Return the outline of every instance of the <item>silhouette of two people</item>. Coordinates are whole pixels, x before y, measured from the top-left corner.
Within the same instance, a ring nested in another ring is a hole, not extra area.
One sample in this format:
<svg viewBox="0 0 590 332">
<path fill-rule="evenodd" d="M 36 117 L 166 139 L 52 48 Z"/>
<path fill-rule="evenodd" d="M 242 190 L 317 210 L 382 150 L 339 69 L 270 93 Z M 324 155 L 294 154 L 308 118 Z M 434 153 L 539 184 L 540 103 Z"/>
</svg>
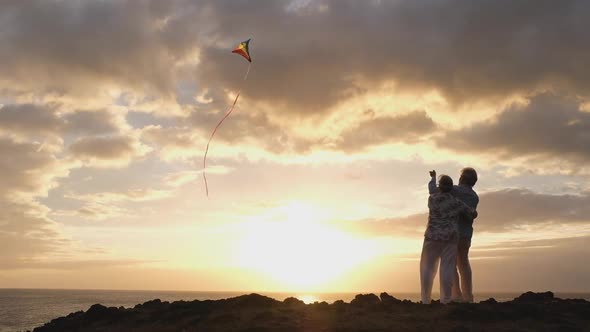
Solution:
<svg viewBox="0 0 590 332">
<path fill-rule="evenodd" d="M 429 211 L 428 222 L 424 237 L 420 263 L 421 299 L 423 303 L 427 304 L 431 302 L 431 296 L 434 279 L 440 263 L 440 293 L 441 303 L 448 303 L 452 301 L 473 302 L 472 272 L 468 256 L 473 232 L 473 222 L 477 215 L 477 206 L 479 202 L 479 198 L 473 188 L 477 180 L 477 172 L 472 168 L 464 168 L 461 173 L 458 185 L 454 185 L 452 178 L 446 175 L 441 175 L 437 187 L 436 178 L 436 171 L 430 171 L 431 180 L 428 184 L 429 192 L 428 205 Z"/>
</svg>

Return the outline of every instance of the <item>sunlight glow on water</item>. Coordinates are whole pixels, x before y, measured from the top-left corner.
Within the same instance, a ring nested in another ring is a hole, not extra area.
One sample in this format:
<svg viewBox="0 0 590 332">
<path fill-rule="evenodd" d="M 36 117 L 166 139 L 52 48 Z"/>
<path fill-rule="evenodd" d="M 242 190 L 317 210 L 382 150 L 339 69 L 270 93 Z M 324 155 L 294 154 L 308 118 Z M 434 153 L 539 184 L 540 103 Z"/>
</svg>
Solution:
<svg viewBox="0 0 590 332">
<path fill-rule="evenodd" d="M 319 302 L 320 301 L 316 296 L 307 294 L 309 295 L 298 295 L 295 297 L 307 304 L 313 303 L 317 301 Z"/>
</svg>

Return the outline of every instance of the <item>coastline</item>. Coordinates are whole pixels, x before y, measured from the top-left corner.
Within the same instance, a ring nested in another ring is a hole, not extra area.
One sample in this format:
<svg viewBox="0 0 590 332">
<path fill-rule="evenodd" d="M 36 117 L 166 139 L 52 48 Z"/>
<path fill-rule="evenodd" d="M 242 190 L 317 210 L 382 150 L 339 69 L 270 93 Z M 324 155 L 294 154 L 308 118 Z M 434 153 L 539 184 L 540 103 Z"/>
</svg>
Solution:
<svg viewBox="0 0 590 332">
<path fill-rule="evenodd" d="M 158 331 L 355 331 L 411 331 L 420 330 L 455 331 L 479 331 L 483 330 L 504 331 L 552 331 L 557 330 L 590 331 L 590 302 L 582 299 L 559 299 L 552 292 L 539 293 L 527 292 L 510 301 L 499 302 L 492 298 L 475 304 L 457 303 L 442 305 L 436 301 L 428 306 L 407 300 L 400 300 L 386 293 L 357 295 L 350 303 L 339 300 L 331 304 L 324 301 L 307 304 L 293 297 L 280 301 L 258 294 L 244 295 L 221 300 L 187 301 L 168 302 L 157 299 L 138 304 L 132 308 L 111 307 L 95 304 L 85 311 L 80 311 L 55 319 L 33 330 L 35 332 L 74 331 Z"/>
</svg>

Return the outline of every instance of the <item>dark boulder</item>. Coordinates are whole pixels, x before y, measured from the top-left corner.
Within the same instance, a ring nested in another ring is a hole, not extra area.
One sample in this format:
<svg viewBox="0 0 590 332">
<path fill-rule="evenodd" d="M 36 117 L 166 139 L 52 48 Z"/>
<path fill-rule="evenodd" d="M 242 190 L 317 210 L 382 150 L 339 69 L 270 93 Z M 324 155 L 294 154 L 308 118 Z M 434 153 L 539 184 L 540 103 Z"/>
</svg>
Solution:
<svg viewBox="0 0 590 332">
<path fill-rule="evenodd" d="M 333 302 L 332 306 L 333 305 L 335 309 L 340 311 L 345 309 L 347 305 L 343 300 L 338 300 L 334 302 Z"/>
<path fill-rule="evenodd" d="M 360 294 L 356 295 L 354 299 L 351 301 L 351 305 L 356 306 L 364 307 L 369 306 L 376 306 L 380 304 L 381 303 L 380 299 L 376 295 L 371 293 L 372 294 Z"/>
<path fill-rule="evenodd" d="M 136 305 L 134 308 L 151 309 L 157 309 L 161 307 L 163 303 L 160 299 L 155 299 L 145 302 L 146 303 Z"/>
<path fill-rule="evenodd" d="M 324 301 L 320 302 L 316 301 L 310 305 L 312 309 L 323 311 L 327 310 L 331 307 L 330 306 L 327 302 Z"/>
<path fill-rule="evenodd" d="M 294 297 L 288 297 L 282 302 L 288 306 L 295 307 L 300 306 L 304 306 L 305 304 L 304 302 Z"/>
<path fill-rule="evenodd" d="M 255 293 L 251 293 L 253 294 L 239 296 L 234 298 L 226 299 L 226 303 L 232 306 L 244 307 L 257 308 L 269 308 L 281 302 L 274 299 Z"/>
<path fill-rule="evenodd" d="M 402 301 L 392 296 L 385 292 L 384 292 L 380 294 L 380 299 L 382 304 L 388 306 L 390 306 L 403 303 L 402 302 Z"/>
<path fill-rule="evenodd" d="M 100 304 L 95 304 L 90 307 L 86 313 L 85 318 L 90 321 L 107 320 L 111 318 L 118 313 L 118 309 L 115 307 L 106 307 Z"/>
<path fill-rule="evenodd" d="M 494 298 L 490 298 L 486 300 L 480 302 L 480 304 L 496 304 L 498 303 Z"/>
<path fill-rule="evenodd" d="M 538 293 L 530 292 L 530 291 L 523 294 L 516 298 L 515 298 L 513 302 L 518 303 L 549 303 L 554 301 L 555 300 L 554 293 L 549 291 L 548 292 Z"/>
</svg>

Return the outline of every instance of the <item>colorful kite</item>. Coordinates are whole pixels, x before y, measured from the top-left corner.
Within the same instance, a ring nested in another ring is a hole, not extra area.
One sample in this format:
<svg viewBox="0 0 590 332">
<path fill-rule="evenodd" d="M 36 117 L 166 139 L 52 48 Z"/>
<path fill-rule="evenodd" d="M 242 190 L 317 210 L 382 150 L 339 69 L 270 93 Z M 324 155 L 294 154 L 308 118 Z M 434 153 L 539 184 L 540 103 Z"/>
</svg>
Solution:
<svg viewBox="0 0 590 332">
<path fill-rule="evenodd" d="M 249 43 L 251 39 L 249 39 L 245 41 L 240 43 L 232 52 L 238 54 L 242 56 L 251 63 L 252 61 L 249 52 Z"/>
<path fill-rule="evenodd" d="M 206 166 L 206 161 L 207 155 L 209 148 L 210 143 L 216 132 L 226 118 L 232 113 L 240 95 L 241 90 L 239 90 L 229 110 L 223 117 L 216 126 L 212 132 L 208 141 L 205 152 L 203 160 L 203 177 L 206 189 L 207 198 L 209 193 L 208 189 L 208 185 L 205 172 Z M 249 50 L 249 43 L 251 39 L 249 39 L 240 43 L 232 52 L 240 55 L 246 59 L 249 63 L 246 73 L 244 76 L 243 81 L 247 79 L 251 66 L 252 61 Z"/>
</svg>

